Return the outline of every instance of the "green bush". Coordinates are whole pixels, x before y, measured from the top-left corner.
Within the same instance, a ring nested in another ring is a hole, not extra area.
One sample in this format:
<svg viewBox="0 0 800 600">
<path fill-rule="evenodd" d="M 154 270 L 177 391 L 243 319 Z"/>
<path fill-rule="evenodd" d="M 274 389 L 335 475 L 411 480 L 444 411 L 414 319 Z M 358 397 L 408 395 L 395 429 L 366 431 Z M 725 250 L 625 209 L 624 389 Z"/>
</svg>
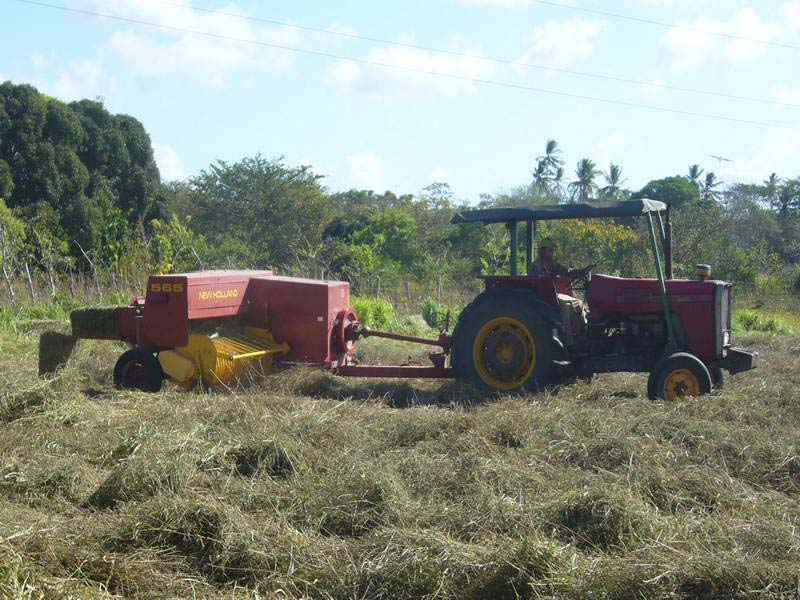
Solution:
<svg viewBox="0 0 800 600">
<path fill-rule="evenodd" d="M 781 317 L 764 315 L 754 310 L 741 310 L 735 316 L 733 323 L 733 327 L 734 331 L 769 332 L 779 333 L 783 334 L 792 333 L 792 329 Z"/>
<path fill-rule="evenodd" d="M 351 299 L 351 305 L 358 315 L 361 322 L 365 325 L 379 329 L 391 329 L 398 323 L 398 317 L 393 306 L 389 301 L 379 298 L 358 297 L 354 296 Z"/>
<path fill-rule="evenodd" d="M 782 275 L 758 275 L 756 282 L 756 286 L 759 292 L 771 294 L 786 292 L 790 290 L 793 282 Z M 798 282 L 794 282 L 795 284 L 800 283 L 800 279 Z"/>
<path fill-rule="evenodd" d="M 795 267 L 793 272 L 790 278 L 790 284 L 792 288 L 796 291 L 800 291 L 800 265 Z"/>
<path fill-rule="evenodd" d="M 449 315 L 449 325 L 452 326 L 456 322 L 459 312 L 431 298 L 426 298 L 423 302 L 421 308 L 421 313 L 428 326 L 436 330 L 443 331 L 447 329 L 448 313 Z"/>
</svg>

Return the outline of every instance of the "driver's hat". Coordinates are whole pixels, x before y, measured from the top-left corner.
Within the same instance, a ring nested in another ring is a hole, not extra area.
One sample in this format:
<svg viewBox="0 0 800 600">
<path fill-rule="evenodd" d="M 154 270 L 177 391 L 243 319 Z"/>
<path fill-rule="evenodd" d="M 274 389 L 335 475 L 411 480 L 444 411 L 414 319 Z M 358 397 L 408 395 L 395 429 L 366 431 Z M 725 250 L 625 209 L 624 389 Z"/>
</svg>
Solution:
<svg viewBox="0 0 800 600">
<path fill-rule="evenodd" d="M 555 241 L 550 237 L 544 237 L 546 238 L 542 238 L 539 242 L 539 246 L 540 248 L 544 248 L 555 249 L 556 245 Z"/>
</svg>

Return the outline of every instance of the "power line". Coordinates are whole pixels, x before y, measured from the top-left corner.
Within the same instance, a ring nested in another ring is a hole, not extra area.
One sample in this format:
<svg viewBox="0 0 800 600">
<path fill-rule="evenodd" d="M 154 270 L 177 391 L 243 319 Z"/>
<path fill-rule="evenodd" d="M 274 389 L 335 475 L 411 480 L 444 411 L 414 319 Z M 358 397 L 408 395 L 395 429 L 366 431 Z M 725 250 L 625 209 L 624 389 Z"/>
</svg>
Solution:
<svg viewBox="0 0 800 600">
<path fill-rule="evenodd" d="M 780 123 L 752 120 L 684 110 L 591 96 L 512 83 L 458 75 L 428 70 L 320 51 L 293 47 L 256 40 L 241 38 L 192 29 L 161 24 L 122 16 L 51 4 L 34 0 L 15 0 L 20 3 L 73 13 L 98 17 L 171 31 L 201 36 L 213 39 L 249 44 L 308 55 L 347 61 L 376 67 L 417 73 L 483 85 L 507 88 L 569 98 L 680 115 L 711 119 L 723 121 L 800 131 L 800 127 Z"/>
<path fill-rule="evenodd" d="M 194 6 L 188 4 L 163 0 L 147 0 L 153 3 L 237 19 L 274 25 L 333 36 L 374 43 L 478 60 L 512 66 L 566 74 L 575 76 L 675 91 L 722 98 L 796 108 L 800 108 L 800 104 L 694 88 L 685 87 L 657 82 L 651 82 L 607 74 L 590 72 L 525 62 L 496 57 L 487 57 L 475 54 L 403 42 L 395 41 L 369 36 L 292 23 L 284 20 L 257 16 L 245 15 L 226 11 Z"/>
<path fill-rule="evenodd" d="M 800 46 L 791 44 L 721 32 L 718 32 L 667 22 L 657 20 L 588 8 L 569 4 L 564 4 L 551 0 L 530 0 L 531 2 L 552 7 L 568 9 L 581 12 L 598 15 L 671 29 L 681 29 L 707 35 L 756 43 L 770 46 L 796 50 L 800 50 Z"/>
</svg>

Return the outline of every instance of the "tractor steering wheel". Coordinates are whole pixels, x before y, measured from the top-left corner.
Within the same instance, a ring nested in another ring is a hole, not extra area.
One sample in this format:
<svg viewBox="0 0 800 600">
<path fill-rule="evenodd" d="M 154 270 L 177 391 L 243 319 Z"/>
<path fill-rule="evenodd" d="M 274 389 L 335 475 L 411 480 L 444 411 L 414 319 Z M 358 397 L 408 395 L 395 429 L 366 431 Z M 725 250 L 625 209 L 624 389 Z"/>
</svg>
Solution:
<svg viewBox="0 0 800 600">
<path fill-rule="evenodd" d="M 578 270 L 578 274 L 572 278 L 573 288 L 585 292 L 590 284 L 591 280 L 592 271 L 597 264 L 592 264 Z"/>
</svg>

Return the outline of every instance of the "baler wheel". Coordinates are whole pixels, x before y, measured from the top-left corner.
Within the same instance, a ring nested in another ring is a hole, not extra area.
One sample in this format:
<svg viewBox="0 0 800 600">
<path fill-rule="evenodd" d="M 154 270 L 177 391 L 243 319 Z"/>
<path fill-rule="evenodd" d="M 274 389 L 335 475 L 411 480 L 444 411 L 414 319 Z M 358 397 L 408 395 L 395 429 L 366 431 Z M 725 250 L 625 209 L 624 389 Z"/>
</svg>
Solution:
<svg viewBox="0 0 800 600">
<path fill-rule="evenodd" d="M 712 378 L 706 366 L 694 355 L 687 353 L 675 353 L 657 364 L 652 371 L 648 380 L 648 396 L 652 399 L 659 399 L 672 401 L 709 394 L 712 388 Z"/>
<path fill-rule="evenodd" d="M 116 386 L 121 389 L 133 389 L 148 392 L 159 392 L 162 386 L 164 375 L 160 364 L 156 357 L 151 353 L 139 348 L 135 348 L 124 353 L 118 360 L 114 369 L 114 381 Z"/>
</svg>

